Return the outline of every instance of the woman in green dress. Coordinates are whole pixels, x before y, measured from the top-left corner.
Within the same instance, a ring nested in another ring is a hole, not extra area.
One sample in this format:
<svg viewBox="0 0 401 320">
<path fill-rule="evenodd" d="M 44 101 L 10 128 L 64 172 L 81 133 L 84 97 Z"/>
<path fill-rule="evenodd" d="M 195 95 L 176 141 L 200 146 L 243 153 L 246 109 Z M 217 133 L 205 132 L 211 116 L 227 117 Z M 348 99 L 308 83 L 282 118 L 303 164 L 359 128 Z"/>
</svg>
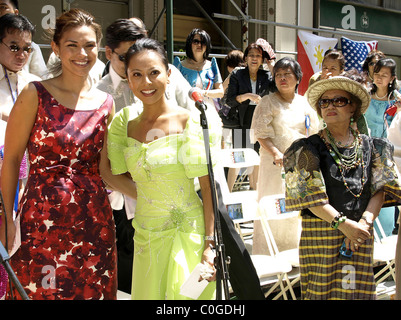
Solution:
<svg viewBox="0 0 401 320">
<path fill-rule="evenodd" d="M 114 174 L 129 174 L 136 183 L 138 194 L 136 212 L 133 224 L 135 229 L 132 298 L 137 300 L 188 299 L 180 293 L 181 286 L 198 264 L 203 263 L 213 269 L 209 283 L 198 299 L 213 299 L 215 294 L 215 272 L 213 264 L 214 254 L 210 246 L 214 244 L 214 218 L 203 136 L 203 132 L 199 122 L 199 113 L 194 114 L 176 105 L 171 105 L 166 99 L 164 93 L 169 80 L 170 71 L 164 49 L 157 41 L 150 39 L 140 39 L 128 50 L 126 57 L 127 76 L 131 90 L 143 103 L 143 111 L 137 118 L 129 107 L 124 108 L 114 118 L 109 130 L 109 157 Z M 219 148 L 221 132 L 210 131 L 211 154 L 216 154 L 215 148 Z M 203 198 L 203 204 L 196 192 L 194 180 L 198 176 Z"/>
</svg>

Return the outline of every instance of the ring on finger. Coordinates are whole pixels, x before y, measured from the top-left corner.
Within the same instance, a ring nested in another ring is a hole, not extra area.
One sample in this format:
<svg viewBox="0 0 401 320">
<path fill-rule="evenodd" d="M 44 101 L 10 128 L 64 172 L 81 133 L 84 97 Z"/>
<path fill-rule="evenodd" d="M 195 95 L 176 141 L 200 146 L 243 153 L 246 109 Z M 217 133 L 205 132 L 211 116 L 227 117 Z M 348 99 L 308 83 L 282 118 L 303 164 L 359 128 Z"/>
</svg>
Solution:
<svg viewBox="0 0 401 320">
<path fill-rule="evenodd" d="M 357 240 L 360 244 L 362 241 L 362 239 L 358 238 Z"/>
</svg>

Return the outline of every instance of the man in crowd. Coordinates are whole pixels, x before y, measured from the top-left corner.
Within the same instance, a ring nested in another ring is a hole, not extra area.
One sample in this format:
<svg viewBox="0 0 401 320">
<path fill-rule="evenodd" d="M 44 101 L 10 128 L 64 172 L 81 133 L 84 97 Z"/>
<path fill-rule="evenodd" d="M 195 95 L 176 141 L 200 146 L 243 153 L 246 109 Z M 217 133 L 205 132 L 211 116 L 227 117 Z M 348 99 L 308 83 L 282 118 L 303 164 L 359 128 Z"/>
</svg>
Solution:
<svg viewBox="0 0 401 320">
<path fill-rule="evenodd" d="M 25 17 L 21 15 L 7 14 L 0 17 L 0 62 L 1 66 L 0 71 L 0 108 L 2 120 L 7 121 L 11 110 L 19 94 L 26 84 L 32 81 L 36 80 L 40 81 L 40 78 L 27 72 L 23 69 L 29 58 L 32 52 L 32 39 L 35 29 L 31 22 Z"/>
<path fill-rule="evenodd" d="M 47 68 L 40 47 L 36 43 L 32 42 L 31 46 L 33 50 L 29 57 L 27 62 L 23 68 L 28 72 L 43 78 L 47 77 Z M 19 15 L 19 7 L 18 0 L 0 0 L 0 17 L 6 14 L 12 14 Z"/>
</svg>

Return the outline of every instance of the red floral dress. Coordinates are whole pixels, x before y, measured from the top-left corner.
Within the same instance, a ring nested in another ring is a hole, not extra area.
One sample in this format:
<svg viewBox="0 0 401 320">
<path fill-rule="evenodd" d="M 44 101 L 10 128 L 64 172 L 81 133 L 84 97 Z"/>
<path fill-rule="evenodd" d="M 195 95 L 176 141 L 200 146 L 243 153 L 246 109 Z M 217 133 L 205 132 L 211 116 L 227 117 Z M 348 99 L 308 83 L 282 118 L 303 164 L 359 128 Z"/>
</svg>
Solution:
<svg viewBox="0 0 401 320">
<path fill-rule="evenodd" d="M 39 103 L 37 117 L 28 144 L 30 169 L 27 183 L 18 212 L 21 216 L 21 246 L 10 261 L 19 280 L 32 300 L 51 299 L 115 299 L 117 290 L 115 227 L 106 189 L 99 173 L 100 152 L 103 146 L 107 119 L 113 104 L 110 94 L 98 109 L 78 111 L 64 107 L 55 100 L 40 82 L 34 82 L 38 92 Z M 16 297 L 21 298 L 17 292 Z"/>
</svg>

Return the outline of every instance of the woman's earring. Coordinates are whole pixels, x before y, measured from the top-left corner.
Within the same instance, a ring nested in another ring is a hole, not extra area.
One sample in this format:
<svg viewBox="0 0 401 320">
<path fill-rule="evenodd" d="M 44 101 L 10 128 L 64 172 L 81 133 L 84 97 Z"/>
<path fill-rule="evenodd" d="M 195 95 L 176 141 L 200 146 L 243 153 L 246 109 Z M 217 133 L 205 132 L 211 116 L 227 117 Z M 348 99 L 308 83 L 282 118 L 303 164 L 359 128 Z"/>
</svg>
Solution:
<svg viewBox="0 0 401 320">
<path fill-rule="evenodd" d="M 350 125 L 352 126 L 354 123 L 354 119 L 352 116 L 350 119 Z"/>
</svg>

